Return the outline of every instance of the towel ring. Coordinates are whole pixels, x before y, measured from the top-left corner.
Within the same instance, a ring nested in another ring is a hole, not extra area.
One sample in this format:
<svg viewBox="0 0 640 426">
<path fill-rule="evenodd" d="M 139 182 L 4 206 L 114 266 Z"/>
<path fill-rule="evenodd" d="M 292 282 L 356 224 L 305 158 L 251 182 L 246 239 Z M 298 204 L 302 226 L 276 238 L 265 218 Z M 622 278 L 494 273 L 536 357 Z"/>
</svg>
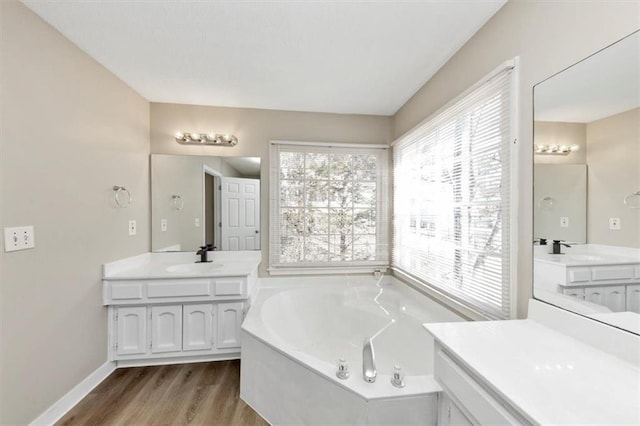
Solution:
<svg viewBox="0 0 640 426">
<path fill-rule="evenodd" d="M 633 197 L 639 197 L 640 199 L 640 191 L 635 192 L 628 195 L 624 198 L 624 203 L 626 207 L 633 209 L 640 209 L 640 203 L 636 204 L 635 205 L 629 202 Z"/>
<path fill-rule="evenodd" d="M 132 201 L 132 197 L 130 192 L 125 187 L 119 186 L 114 186 L 113 189 L 115 192 L 114 198 L 116 203 L 119 207 L 124 208 L 128 207 L 131 203 Z M 122 192 L 126 194 L 126 199 L 122 200 L 120 196 L 121 196 Z"/>
<path fill-rule="evenodd" d="M 172 195 L 172 200 L 173 208 L 178 211 L 182 210 L 184 206 L 184 202 L 181 197 L 180 195 Z"/>
<path fill-rule="evenodd" d="M 539 208 L 543 210 L 551 210 L 554 204 L 554 201 L 552 197 L 547 196 L 547 197 L 542 198 L 538 203 Z"/>
</svg>

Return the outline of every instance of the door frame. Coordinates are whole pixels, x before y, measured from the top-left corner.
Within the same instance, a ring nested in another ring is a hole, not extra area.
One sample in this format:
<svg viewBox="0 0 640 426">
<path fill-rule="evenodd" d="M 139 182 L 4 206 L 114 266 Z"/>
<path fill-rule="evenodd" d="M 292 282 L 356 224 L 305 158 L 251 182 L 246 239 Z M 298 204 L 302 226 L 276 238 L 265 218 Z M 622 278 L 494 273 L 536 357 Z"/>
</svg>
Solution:
<svg viewBox="0 0 640 426">
<path fill-rule="evenodd" d="M 203 164 L 202 177 L 202 241 L 202 245 L 206 245 L 206 175 L 208 175 L 219 178 L 222 178 L 223 176 L 220 172 L 210 166 Z M 214 202 L 214 245 L 217 243 L 215 242 L 219 240 L 219 231 L 217 232 L 215 231 L 216 227 L 216 223 L 215 219 L 220 215 L 215 215 L 215 210 L 216 206 Z M 216 190 L 215 185 L 215 178 L 214 181 L 214 195 Z M 215 202 L 215 194 L 214 196 L 214 200 Z"/>
</svg>

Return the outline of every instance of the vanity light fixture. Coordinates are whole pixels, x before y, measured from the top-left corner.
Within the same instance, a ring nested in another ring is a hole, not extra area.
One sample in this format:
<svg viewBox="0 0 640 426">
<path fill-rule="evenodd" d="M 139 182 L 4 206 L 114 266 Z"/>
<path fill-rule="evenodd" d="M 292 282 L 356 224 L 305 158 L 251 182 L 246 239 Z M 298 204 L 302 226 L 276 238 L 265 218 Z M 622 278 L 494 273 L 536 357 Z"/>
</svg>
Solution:
<svg viewBox="0 0 640 426">
<path fill-rule="evenodd" d="M 539 145 L 534 145 L 534 150 L 535 154 L 542 155 L 568 155 L 572 152 L 578 151 L 580 147 L 577 145 Z"/>
<path fill-rule="evenodd" d="M 181 144 L 204 145 L 233 146 L 234 146 L 239 142 L 235 135 L 227 134 L 202 133 L 176 132 L 175 137 L 176 141 Z"/>
</svg>

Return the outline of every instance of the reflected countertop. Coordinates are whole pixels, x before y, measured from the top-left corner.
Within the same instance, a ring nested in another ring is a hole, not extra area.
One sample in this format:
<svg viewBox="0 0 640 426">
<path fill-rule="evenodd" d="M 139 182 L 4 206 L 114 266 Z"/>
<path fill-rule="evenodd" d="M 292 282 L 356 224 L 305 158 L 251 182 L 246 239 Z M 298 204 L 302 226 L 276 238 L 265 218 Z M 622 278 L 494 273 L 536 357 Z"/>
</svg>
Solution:
<svg viewBox="0 0 640 426">
<path fill-rule="evenodd" d="M 253 251 L 219 252 L 209 252 L 210 263 L 195 263 L 200 257 L 190 252 L 170 252 L 148 253 L 108 263 L 103 265 L 103 280 L 119 280 L 192 278 L 234 276 L 248 276 L 256 270 L 261 261 L 261 251 Z"/>
<path fill-rule="evenodd" d="M 640 264 L 640 249 L 592 244 L 576 244 L 569 248 L 562 246 L 563 254 L 552 254 L 552 245 L 534 246 L 534 257 L 535 261 L 548 263 L 565 266 L 583 266 L 636 264 Z"/>
</svg>

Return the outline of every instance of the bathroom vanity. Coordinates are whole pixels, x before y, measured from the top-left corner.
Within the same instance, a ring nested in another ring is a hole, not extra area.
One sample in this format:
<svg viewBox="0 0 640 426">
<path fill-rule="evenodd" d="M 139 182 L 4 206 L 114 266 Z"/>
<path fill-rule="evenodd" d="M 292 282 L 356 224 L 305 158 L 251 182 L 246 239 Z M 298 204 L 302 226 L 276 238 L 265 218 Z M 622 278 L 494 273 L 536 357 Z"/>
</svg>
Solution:
<svg viewBox="0 0 640 426">
<path fill-rule="evenodd" d="M 209 252 L 210 263 L 196 263 L 198 256 L 191 253 L 150 253 L 103 265 L 103 304 L 108 307 L 108 340 L 109 360 L 117 362 L 118 366 L 134 366 L 184 362 L 206 361 L 240 358 L 240 326 L 251 301 L 257 278 L 257 268 L 261 260 L 259 251 L 241 251 L 237 252 Z"/>
<path fill-rule="evenodd" d="M 537 286 L 536 290 L 555 292 L 604 306 L 613 312 L 631 312 L 640 313 L 640 250 L 636 249 L 589 244 L 577 245 L 567 249 L 563 254 L 550 254 L 548 248 L 544 246 L 534 247 L 534 281 Z"/>
<path fill-rule="evenodd" d="M 640 412 L 638 404 L 640 400 L 640 338 L 633 334 L 532 299 L 529 306 L 529 318 L 525 320 L 509 321 L 425 324 L 425 328 L 436 340 L 433 374 L 444 390 L 439 402 L 438 425 L 458 424 L 640 424 Z"/>
</svg>

